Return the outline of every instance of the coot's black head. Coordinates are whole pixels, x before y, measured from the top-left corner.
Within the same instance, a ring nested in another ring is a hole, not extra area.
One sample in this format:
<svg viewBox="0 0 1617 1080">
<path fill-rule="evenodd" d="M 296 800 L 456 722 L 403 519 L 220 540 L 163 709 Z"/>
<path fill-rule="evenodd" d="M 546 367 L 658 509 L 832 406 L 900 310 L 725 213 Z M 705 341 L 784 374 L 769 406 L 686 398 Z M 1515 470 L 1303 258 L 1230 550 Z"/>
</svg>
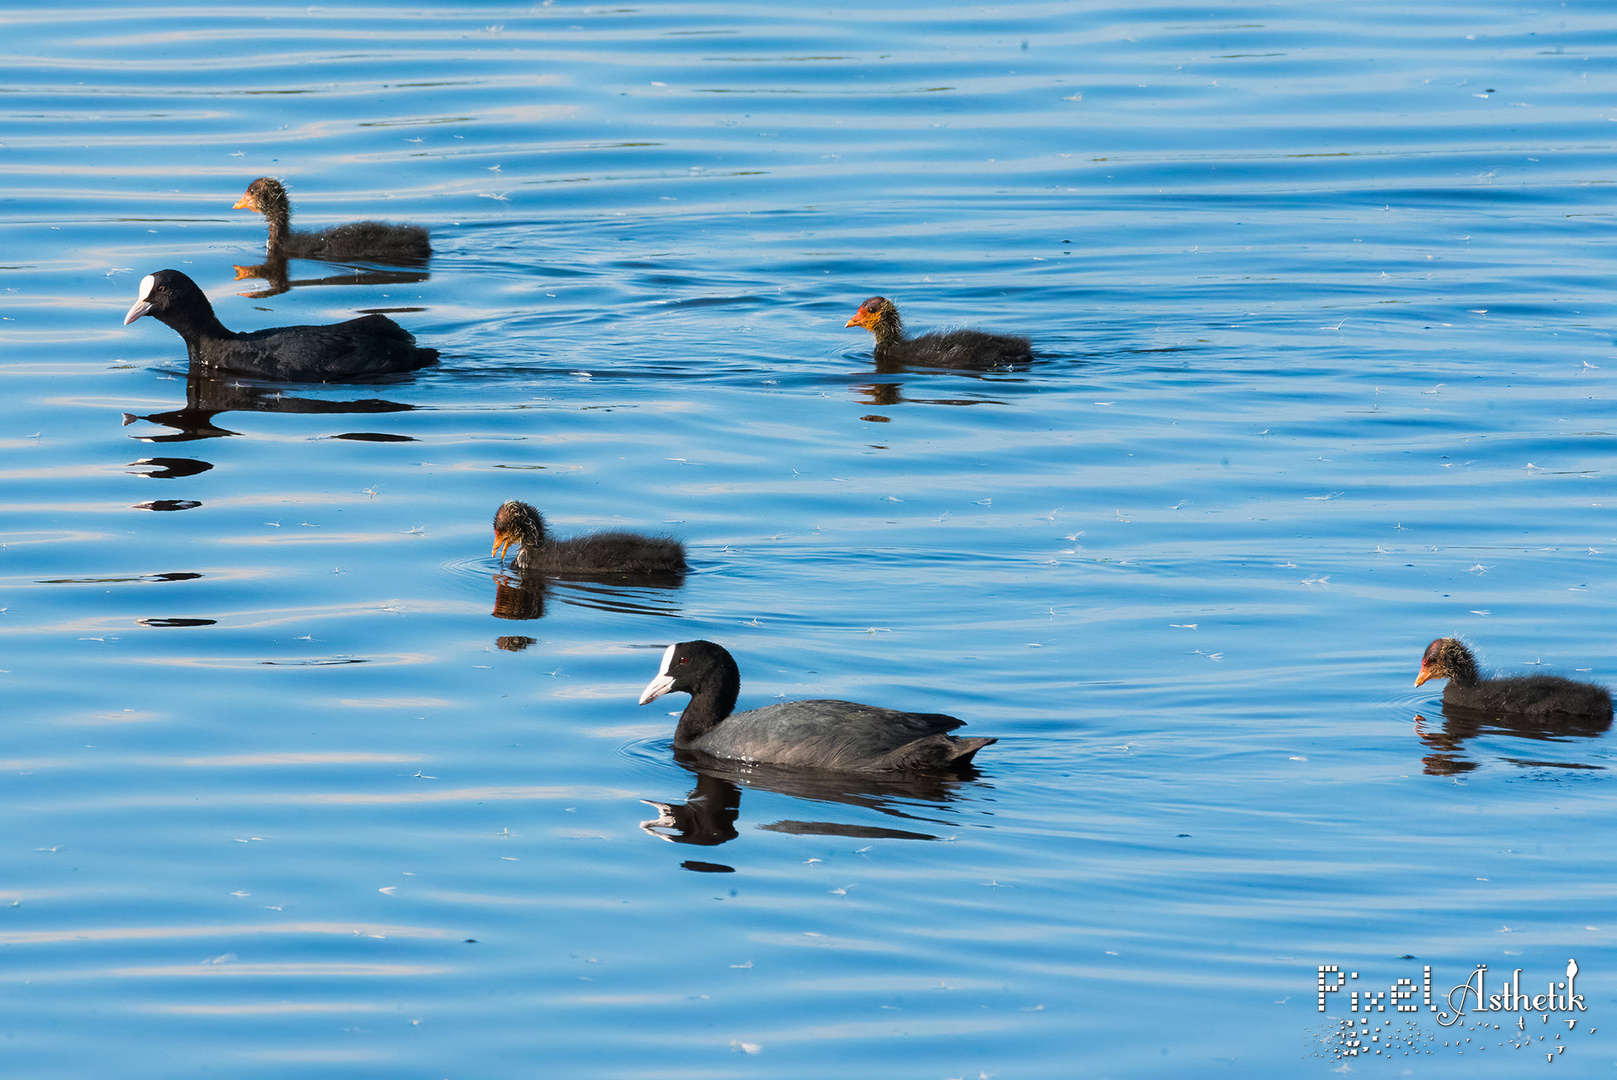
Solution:
<svg viewBox="0 0 1617 1080">
<path fill-rule="evenodd" d="M 214 315 L 211 305 L 202 290 L 184 273 L 170 268 L 146 276 L 140 284 L 137 302 L 128 310 L 123 325 L 129 325 L 141 317 L 149 315 L 176 329 L 195 323 L 214 321 Z"/>
<path fill-rule="evenodd" d="M 284 210 L 288 202 L 287 193 L 281 181 L 272 177 L 261 177 L 251 183 L 232 209 L 256 211 L 271 216 L 278 210 Z"/>
<path fill-rule="evenodd" d="M 536 549 L 544 544 L 546 536 L 546 527 L 542 515 L 532 505 L 516 500 L 507 500 L 497 511 L 493 520 L 495 539 L 491 554 L 497 556 L 503 561 L 507 550 L 512 547 Z"/>
<path fill-rule="evenodd" d="M 887 297 L 875 296 L 865 301 L 845 325 L 846 327 L 861 326 L 871 331 L 879 337 L 884 336 L 883 331 L 894 331 L 901 325 L 896 307 Z"/>
<path fill-rule="evenodd" d="M 670 645 L 664 653 L 659 675 L 648 684 L 638 702 L 643 705 L 669 692 L 691 693 L 693 700 L 703 695 L 718 695 L 722 709 L 721 716 L 728 715 L 733 708 L 740 685 L 739 670 L 732 656 L 721 646 L 709 641 L 699 640 Z"/>
<path fill-rule="evenodd" d="M 1415 686 L 1419 686 L 1432 678 L 1449 678 L 1455 685 L 1468 686 L 1478 683 L 1478 675 L 1474 656 L 1468 647 L 1459 639 L 1450 637 L 1433 640 L 1425 651 Z"/>
</svg>

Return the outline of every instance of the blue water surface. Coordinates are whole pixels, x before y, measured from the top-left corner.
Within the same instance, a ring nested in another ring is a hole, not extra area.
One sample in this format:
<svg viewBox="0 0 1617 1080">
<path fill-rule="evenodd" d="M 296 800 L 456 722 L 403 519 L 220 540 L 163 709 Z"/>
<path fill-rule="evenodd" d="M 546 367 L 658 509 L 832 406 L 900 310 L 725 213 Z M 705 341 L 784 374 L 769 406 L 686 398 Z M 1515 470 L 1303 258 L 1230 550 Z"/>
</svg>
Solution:
<svg viewBox="0 0 1617 1080">
<path fill-rule="evenodd" d="M 643 6 L 57 6 L 0 11 L 0 685 L 6 720 L 0 754 L 0 1053 L 7 1075 L 34 1077 L 1069 1077 L 1609 1074 L 1617 1019 L 1617 802 L 1609 732 L 1445 718 L 1438 683 L 1411 686 L 1428 640 L 1463 633 L 1492 667 L 1616 680 L 1612 271 L 1617 19 L 1607 5 L 887 5 L 795 9 L 725 1 Z M 891 783 L 695 768 L 670 749 L 679 695 L 635 706 L 667 643 L 705 637 L 727 645 L 743 669 L 742 706 L 826 696 L 953 714 L 998 741 L 961 780 Z M 232 329 L 328 322 L 384 310 L 442 356 L 438 366 L 375 385 L 283 385 L 189 378 L 181 339 L 150 318 L 121 325 L 143 275 L 169 266 L 193 276 Z M 684 538 L 693 568 L 679 583 L 558 581 L 514 595 L 488 552 L 492 512 L 508 497 L 539 505 L 558 534 L 623 527 Z M 430 227 L 435 253 L 426 268 L 297 260 L 266 278 L 263 221 L 231 205 L 255 176 L 283 176 L 304 229 L 370 217 Z M 917 329 L 970 325 L 1030 335 L 1036 363 L 988 371 L 877 368 L 852 313 L 879 292 Z M 1576 960 L 1586 1013 L 1466 1015 L 1352 1012 L 1345 998 L 1431 973 L 1437 1003 L 1481 964 L 1538 992 Z M 1320 965 L 1359 974 L 1319 1011 Z"/>
</svg>

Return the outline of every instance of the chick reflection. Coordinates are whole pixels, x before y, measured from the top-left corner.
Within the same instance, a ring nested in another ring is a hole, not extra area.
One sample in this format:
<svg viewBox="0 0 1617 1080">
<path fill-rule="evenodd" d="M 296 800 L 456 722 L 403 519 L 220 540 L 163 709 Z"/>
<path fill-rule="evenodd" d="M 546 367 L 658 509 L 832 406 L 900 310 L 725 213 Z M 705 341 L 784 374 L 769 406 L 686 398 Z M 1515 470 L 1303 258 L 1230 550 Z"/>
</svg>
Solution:
<svg viewBox="0 0 1617 1080">
<path fill-rule="evenodd" d="M 1539 717 L 1511 716 L 1501 717 L 1456 706 L 1444 705 L 1442 726 L 1434 729 L 1422 714 L 1414 715 L 1414 728 L 1418 738 L 1431 752 L 1422 757 L 1423 772 L 1429 775 L 1457 775 L 1476 770 L 1482 762 L 1467 756 L 1465 744 L 1468 740 L 1491 735 L 1512 736 L 1547 743 L 1567 743 L 1574 739 L 1596 738 L 1609 730 L 1612 720 L 1561 716 Z M 1586 763 L 1500 755 L 1500 760 L 1521 767 L 1540 767 L 1582 770 L 1599 770 L 1605 767 Z"/>
<path fill-rule="evenodd" d="M 217 415 L 230 411 L 274 412 L 308 414 L 395 413 L 415 410 L 415 406 L 374 398 L 345 401 L 335 401 L 289 396 L 278 388 L 247 384 L 191 373 L 186 379 L 186 405 L 182 408 L 143 415 L 123 413 L 123 424 L 127 426 L 141 420 L 174 429 L 172 434 L 138 436 L 142 441 L 156 443 L 192 441 L 240 434 L 214 423 Z M 153 461 L 176 461 L 189 459 L 149 459 Z"/>
<path fill-rule="evenodd" d="M 625 614 L 677 617 L 681 610 L 672 596 L 663 597 L 682 585 L 682 578 L 651 581 L 639 580 L 632 586 L 625 584 L 600 584 L 586 580 L 554 578 L 530 573 L 516 576 L 501 574 L 491 575 L 496 587 L 494 606 L 490 614 L 497 618 L 518 621 L 539 619 L 545 615 L 548 601 L 554 597 L 574 606 Z"/>
<path fill-rule="evenodd" d="M 396 285 L 423 282 L 429 279 L 430 273 L 415 271 L 383 271 L 356 267 L 345 273 L 316 278 L 290 279 L 287 268 L 288 260 L 284 255 L 269 257 L 264 263 L 252 266 L 234 265 L 235 281 L 258 279 L 267 282 L 268 288 L 237 294 L 246 298 L 266 298 L 276 296 L 298 287 L 338 285 Z"/>
<path fill-rule="evenodd" d="M 543 617 L 545 610 L 545 582 L 536 576 L 530 578 L 511 578 L 496 574 L 494 578 L 496 585 L 495 603 L 492 613 L 494 617 L 510 620 L 531 620 Z"/>
<path fill-rule="evenodd" d="M 685 803 L 644 802 L 658 811 L 658 817 L 640 823 L 643 830 L 670 842 L 713 847 L 737 838 L 742 788 L 757 788 L 810 801 L 862 808 L 918 824 L 953 829 L 955 822 L 924 816 L 917 803 L 936 803 L 939 809 L 959 797 L 959 789 L 981 775 L 971 766 L 956 774 L 883 777 L 842 774 L 807 774 L 796 770 L 721 762 L 676 751 L 675 758 L 698 778 Z M 930 832 L 833 821 L 786 819 L 756 826 L 761 830 L 800 835 L 839 836 L 866 839 L 936 840 L 942 837 Z"/>
<path fill-rule="evenodd" d="M 914 398 L 904 396 L 904 383 L 894 382 L 864 382 L 851 384 L 849 388 L 856 398 L 866 404 L 881 407 L 890 407 L 905 403 L 962 406 L 993 404 L 1005 405 L 1011 403 L 1002 399 L 984 397 L 962 398 Z M 884 375 L 895 374 L 908 370 L 904 365 L 889 367 L 878 364 L 876 374 Z M 950 370 L 941 374 L 982 380 L 982 374 Z M 999 378 L 992 382 L 1022 381 Z"/>
</svg>

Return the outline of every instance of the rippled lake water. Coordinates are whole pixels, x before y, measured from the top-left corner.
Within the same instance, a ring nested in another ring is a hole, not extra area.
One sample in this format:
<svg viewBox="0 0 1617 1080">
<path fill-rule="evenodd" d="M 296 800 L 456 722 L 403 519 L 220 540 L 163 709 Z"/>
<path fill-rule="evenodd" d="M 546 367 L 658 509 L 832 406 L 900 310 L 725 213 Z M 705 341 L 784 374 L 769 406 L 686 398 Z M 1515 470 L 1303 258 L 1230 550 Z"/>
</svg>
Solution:
<svg viewBox="0 0 1617 1080">
<path fill-rule="evenodd" d="M 87 4 L 0 12 L 0 692 L 3 696 L 0 976 L 5 1073 L 31 1077 L 1066 1077 L 1607 1074 L 1617 1060 L 1617 863 L 1610 733 L 1444 717 L 1437 683 L 1411 687 L 1426 642 L 1463 633 L 1493 667 L 1616 681 L 1612 271 L 1617 18 L 1605 4 L 882 7 L 789 10 L 730 2 L 594 8 L 542 6 L 144 7 Z M 678 696 L 635 706 L 667 643 L 701 636 L 725 643 L 742 664 L 742 705 L 819 695 L 953 713 L 998 741 L 963 780 L 888 784 L 694 768 L 670 750 Z M 443 356 L 438 367 L 377 385 L 269 386 L 188 378 L 181 339 L 151 319 L 121 326 L 142 275 L 167 266 L 195 277 L 232 329 L 324 322 L 385 310 Z M 614 526 L 682 536 L 694 567 L 682 582 L 502 584 L 488 552 L 493 510 L 513 496 L 541 506 L 561 534 Z M 261 174 L 284 176 L 304 227 L 370 217 L 428 225 L 436 251 L 425 269 L 297 261 L 266 279 L 261 220 L 230 205 Z M 914 329 L 967 324 L 1031 335 L 1037 362 L 998 371 L 875 370 L 868 333 L 842 324 L 873 293 L 895 298 Z M 1560 980 L 1572 958 L 1587 1012 L 1476 1014 L 1444 1027 L 1418 993 L 1428 965 L 1437 1001 L 1486 963 L 1490 984 Z M 1345 999 L 1409 978 L 1418 1014 L 1351 1012 Z M 1319 967 L 1358 974 L 1319 1012 Z"/>
</svg>

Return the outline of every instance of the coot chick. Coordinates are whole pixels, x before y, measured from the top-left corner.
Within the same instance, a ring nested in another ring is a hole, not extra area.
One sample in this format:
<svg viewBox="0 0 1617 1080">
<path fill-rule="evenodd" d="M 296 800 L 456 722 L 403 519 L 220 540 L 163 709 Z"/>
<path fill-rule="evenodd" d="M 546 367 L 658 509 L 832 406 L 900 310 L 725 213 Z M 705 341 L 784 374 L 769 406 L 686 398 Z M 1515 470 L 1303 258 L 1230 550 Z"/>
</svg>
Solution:
<svg viewBox="0 0 1617 1080">
<path fill-rule="evenodd" d="M 867 773 L 922 772 L 960 769 L 969 764 L 976 751 L 998 740 L 991 737 L 961 738 L 945 734 L 965 723 L 946 714 L 912 713 L 837 700 L 803 700 L 733 714 L 740 687 L 739 671 L 733 657 L 720 645 L 702 640 L 673 644 L 665 651 L 659 675 L 648 684 L 639 699 L 642 705 L 673 690 L 689 693 L 692 698 L 679 719 L 673 747 L 719 758 L 825 771 Z"/>
<path fill-rule="evenodd" d="M 505 554 L 513 546 L 519 548 L 512 558 L 512 567 L 520 573 L 597 575 L 602 574 L 665 575 L 681 573 L 687 568 L 683 543 L 670 537 L 652 537 L 624 531 L 602 531 L 558 541 L 549 537 L 543 515 L 528 503 L 510 499 L 497 510 L 493 522 L 495 541 L 490 554 L 500 557 L 503 566 Z"/>
<path fill-rule="evenodd" d="M 875 336 L 874 356 L 877 362 L 960 368 L 987 368 L 1005 364 L 1026 363 L 1033 359 L 1029 339 L 1019 336 L 995 334 L 969 329 L 933 332 L 912 338 L 906 335 L 896 306 L 885 297 L 875 296 L 865 301 L 844 326 L 863 326 Z"/>
<path fill-rule="evenodd" d="M 1452 637 L 1435 640 L 1426 648 L 1415 687 L 1434 677 L 1449 679 L 1443 694 L 1443 704 L 1497 716 L 1514 715 L 1532 718 L 1554 716 L 1589 718 L 1610 723 L 1613 715 L 1612 697 L 1605 687 L 1549 675 L 1527 675 L 1487 678 L 1480 678 L 1473 653 L 1461 640 Z"/>
<path fill-rule="evenodd" d="M 125 316 L 125 326 L 148 314 L 174 329 L 186 341 L 193 374 L 232 374 L 269 380 L 315 382 L 361 380 L 377 376 L 417 370 L 437 360 L 437 350 L 417 347 L 413 336 L 384 315 L 374 314 L 332 325 L 271 328 L 244 333 L 232 332 L 219 322 L 207 297 L 187 275 L 167 268 L 142 279 L 137 301 Z"/>
<path fill-rule="evenodd" d="M 262 177 L 252 182 L 233 209 L 259 211 L 268 222 L 267 251 L 272 256 L 316 259 L 329 261 L 358 260 L 416 263 L 427 260 L 431 253 L 428 230 L 420 226 L 366 221 L 343 224 L 318 232 L 295 232 L 290 227 L 290 207 L 286 190 L 278 178 Z"/>
</svg>

